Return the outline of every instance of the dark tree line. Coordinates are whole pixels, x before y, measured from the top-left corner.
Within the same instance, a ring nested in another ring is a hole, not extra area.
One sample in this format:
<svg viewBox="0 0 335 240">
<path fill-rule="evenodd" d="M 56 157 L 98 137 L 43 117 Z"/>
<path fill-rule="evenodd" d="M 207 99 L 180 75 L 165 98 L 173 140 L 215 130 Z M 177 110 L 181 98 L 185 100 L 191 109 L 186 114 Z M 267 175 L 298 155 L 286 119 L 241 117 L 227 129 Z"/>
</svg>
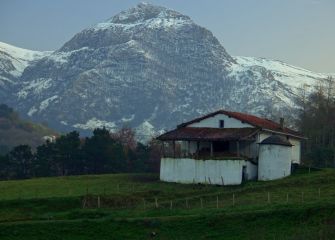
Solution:
<svg viewBox="0 0 335 240">
<path fill-rule="evenodd" d="M 314 86 L 304 86 L 299 98 L 299 102 L 301 109 L 298 125 L 301 131 L 308 139 L 304 142 L 302 151 L 304 163 L 309 166 L 322 167 L 335 167 L 335 98 L 334 94 L 335 88 L 335 81 L 331 76 L 326 79 L 319 82 Z"/>
<path fill-rule="evenodd" d="M 128 128 L 124 128 L 116 133 L 111 133 L 104 128 L 100 129 L 95 129 L 92 136 L 81 139 L 78 132 L 74 131 L 61 136 L 54 142 L 47 142 L 33 151 L 29 145 L 21 145 L 14 148 L 4 156 L 0 156 L 0 179 L 18 179 L 35 177 L 56 176 L 87 174 L 117 173 L 128 172 L 156 172 L 159 170 L 160 150 L 159 144 L 152 140 L 148 145 L 144 145 L 135 141 L 134 132 Z"/>
</svg>

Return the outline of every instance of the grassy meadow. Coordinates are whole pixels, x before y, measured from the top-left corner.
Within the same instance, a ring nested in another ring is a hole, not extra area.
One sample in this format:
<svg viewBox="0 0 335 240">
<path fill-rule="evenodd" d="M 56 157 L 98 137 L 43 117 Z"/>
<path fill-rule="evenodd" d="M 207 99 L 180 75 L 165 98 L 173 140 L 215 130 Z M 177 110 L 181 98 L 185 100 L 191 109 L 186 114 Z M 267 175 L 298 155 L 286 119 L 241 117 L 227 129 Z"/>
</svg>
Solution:
<svg viewBox="0 0 335 240">
<path fill-rule="evenodd" d="M 266 182 L 248 182 L 238 186 L 189 185 L 160 182 L 156 174 L 118 174 L 43 178 L 13 181 L 0 181 L 0 239 L 335 239 L 335 169 L 315 170 L 300 169 L 293 175 L 285 179 Z"/>
</svg>

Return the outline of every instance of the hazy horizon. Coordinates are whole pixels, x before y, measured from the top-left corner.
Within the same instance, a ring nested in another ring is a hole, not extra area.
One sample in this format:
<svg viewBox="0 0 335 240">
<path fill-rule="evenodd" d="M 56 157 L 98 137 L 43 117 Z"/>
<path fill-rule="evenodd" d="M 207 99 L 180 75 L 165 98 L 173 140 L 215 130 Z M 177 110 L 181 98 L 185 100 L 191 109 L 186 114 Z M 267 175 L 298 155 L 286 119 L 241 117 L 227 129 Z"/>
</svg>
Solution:
<svg viewBox="0 0 335 240">
<path fill-rule="evenodd" d="M 335 33 L 332 26 L 335 21 L 335 2 L 331 0 L 296 0 L 270 1 L 266 0 L 252 1 L 226 1 L 216 0 L 206 1 L 194 0 L 190 2 L 174 0 L 153 0 L 148 2 L 157 5 L 168 7 L 191 17 L 197 24 L 207 28 L 218 38 L 229 54 L 237 56 L 245 56 L 262 57 L 281 60 L 290 64 L 318 72 L 335 72 L 335 49 L 334 45 Z M 56 50 L 77 33 L 86 28 L 111 17 L 121 11 L 137 5 L 140 1 L 131 0 L 119 1 L 102 0 L 98 2 L 83 0 L 65 1 L 67 0 L 51 1 L 36 0 L 27 2 L 16 0 L 3 0 L 0 4 L 0 41 L 19 47 L 35 50 Z"/>
</svg>

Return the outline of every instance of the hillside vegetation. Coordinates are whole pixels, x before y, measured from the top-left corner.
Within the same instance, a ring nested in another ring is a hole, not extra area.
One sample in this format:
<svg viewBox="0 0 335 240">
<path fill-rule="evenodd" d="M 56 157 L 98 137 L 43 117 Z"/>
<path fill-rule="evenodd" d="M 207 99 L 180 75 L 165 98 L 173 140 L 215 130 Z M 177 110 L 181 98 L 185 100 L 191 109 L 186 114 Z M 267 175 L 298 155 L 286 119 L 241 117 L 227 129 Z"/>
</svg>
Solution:
<svg viewBox="0 0 335 240">
<path fill-rule="evenodd" d="M 7 239 L 196 239 L 335 239 L 335 170 L 331 169 L 311 171 L 300 169 L 292 176 L 278 181 L 262 182 L 248 182 L 240 186 L 228 186 L 190 185 L 160 182 L 155 174 L 116 174 L 46 178 L 0 182 L 0 239 Z"/>
<path fill-rule="evenodd" d="M 18 145 L 29 145 L 34 148 L 43 143 L 42 137 L 48 135 L 56 135 L 55 131 L 52 130 L 45 126 L 41 124 L 34 123 L 26 120 L 21 119 L 17 113 L 11 108 L 4 104 L 0 104 L 0 154 L 3 154 L 7 152 L 12 148 Z"/>
</svg>

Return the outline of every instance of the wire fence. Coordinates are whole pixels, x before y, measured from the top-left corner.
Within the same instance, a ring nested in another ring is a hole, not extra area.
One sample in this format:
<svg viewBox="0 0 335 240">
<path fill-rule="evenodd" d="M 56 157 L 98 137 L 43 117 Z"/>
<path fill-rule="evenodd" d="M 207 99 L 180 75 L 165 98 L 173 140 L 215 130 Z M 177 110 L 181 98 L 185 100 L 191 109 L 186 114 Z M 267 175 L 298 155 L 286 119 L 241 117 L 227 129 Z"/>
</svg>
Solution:
<svg viewBox="0 0 335 240">
<path fill-rule="evenodd" d="M 230 208 L 238 206 L 261 206 L 279 204 L 301 204 L 314 203 L 322 201 L 331 201 L 335 200 L 335 193 L 333 192 L 324 191 L 320 188 L 316 189 L 304 189 L 304 191 L 275 191 L 249 192 L 245 193 L 241 192 L 225 193 L 218 193 L 198 196 L 194 196 L 179 198 L 166 198 L 152 197 L 148 198 L 130 197 L 121 197 L 119 198 L 106 195 L 87 195 L 82 197 L 82 208 L 89 208 L 93 209 L 98 208 L 127 209 L 141 209 L 145 210 L 160 209 L 185 209 L 218 208 Z"/>
</svg>

